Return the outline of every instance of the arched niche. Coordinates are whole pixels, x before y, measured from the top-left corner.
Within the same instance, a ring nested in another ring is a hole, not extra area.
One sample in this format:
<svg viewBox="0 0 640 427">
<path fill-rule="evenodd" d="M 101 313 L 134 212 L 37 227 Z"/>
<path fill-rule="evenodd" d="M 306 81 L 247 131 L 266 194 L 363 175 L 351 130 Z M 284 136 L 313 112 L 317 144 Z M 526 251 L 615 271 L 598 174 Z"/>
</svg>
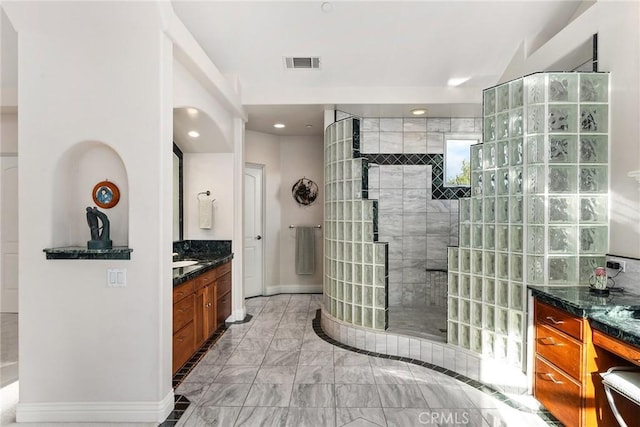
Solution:
<svg viewBox="0 0 640 427">
<path fill-rule="evenodd" d="M 54 195 L 53 210 L 52 242 L 55 247 L 77 246 L 86 247 L 91 234 L 86 219 L 86 207 L 95 206 L 92 195 L 93 188 L 99 182 L 107 180 L 115 184 L 120 192 L 120 199 L 116 206 L 109 209 L 98 208 L 108 216 L 110 224 L 110 236 L 114 246 L 128 246 L 129 206 L 128 198 L 129 194 L 127 172 L 124 164 L 118 153 L 107 144 L 97 141 L 84 141 L 76 144 L 66 151 L 59 160 L 55 170 L 52 190 Z"/>
</svg>

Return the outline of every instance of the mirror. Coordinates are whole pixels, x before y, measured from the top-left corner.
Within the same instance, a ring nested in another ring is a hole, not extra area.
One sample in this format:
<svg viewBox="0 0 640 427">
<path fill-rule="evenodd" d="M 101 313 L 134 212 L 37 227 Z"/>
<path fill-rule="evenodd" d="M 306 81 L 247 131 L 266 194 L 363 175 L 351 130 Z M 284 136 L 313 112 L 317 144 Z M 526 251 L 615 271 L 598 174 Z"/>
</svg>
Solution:
<svg viewBox="0 0 640 427">
<path fill-rule="evenodd" d="M 174 142 L 173 145 L 173 241 L 183 240 L 183 154 L 179 147 Z"/>
</svg>

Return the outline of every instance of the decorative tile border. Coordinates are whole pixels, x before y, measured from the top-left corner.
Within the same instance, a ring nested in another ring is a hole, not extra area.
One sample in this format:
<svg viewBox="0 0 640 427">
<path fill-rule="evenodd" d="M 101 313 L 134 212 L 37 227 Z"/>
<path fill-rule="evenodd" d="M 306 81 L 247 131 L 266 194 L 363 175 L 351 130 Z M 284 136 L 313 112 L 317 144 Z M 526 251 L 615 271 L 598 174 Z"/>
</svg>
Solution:
<svg viewBox="0 0 640 427">
<path fill-rule="evenodd" d="M 444 154 L 359 154 L 362 158 L 366 159 L 368 163 L 374 163 L 382 166 L 387 165 L 419 165 L 432 166 L 432 199 L 445 200 L 456 200 L 462 197 L 471 197 L 471 187 L 448 187 L 444 186 Z M 366 184 L 363 180 L 363 189 Z M 363 178 L 367 175 L 363 174 Z"/>
<path fill-rule="evenodd" d="M 426 362 L 472 379 L 505 393 L 524 396 L 529 394 L 529 382 L 526 375 L 520 370 L 502 362 L 488 358 L 483 358 L 477 354 L 453 345 L 431 341 L 427 339 L 374 330 L 345 323 L 333 317 L 323 309 L 321 316 L 321 325 L 325 334 L 336 341 L 357 349 L 394 356 L 416 359 L 419 363 Z"/>
<path fill-rule="evenodd" d="M 248 314 L 243 320 L 234 322 L 228 322 L 220 326 L 203 344 L 193 355 L 173 376 L 172 383 L 174 390 L 179 386 L 193 369 L 210 349 L 222 336 L 227 329 L 229 324 L 240 324 L 249 322 L 253 317 Z M 159 427 L 173 427 L 188 408 L 191 402 L 184 396 L 175 393 L 174 398 L 174 409 L 167 418 Z"/>
<path fill-rule="evenodd" d="M 312 322 L 314 332 L 322 339 L 330 344 L 340 348 L 360 354 L 386 359 L 395 360 L 422 366 L 440 373 L 447 375 L 472 387 L 494 398 L 519 411 L 535 414 L 551 426 L 555 426 L 562 427 L 562 425 L 552 414 L 545 409 L 536 411 L 509 397 L 502 392 L 491 386 L 449 369 L 444 368 L 441 366 L 421 360 L 413 356 L 419 357 L 420 351 L 409 344 L 410 348 L 410 356 L 391 355 L 375 351 L 371 351 L 345 344 L 333 338 L 323 330 L 322 319 L 327 316 L 320 308 Z M 398 336 L 399 340 L 403 338 L 409 341 L 426 341 L 424 340 Z M 348 333 L 349 338 L 358 339 L 357 334 L 350 330 Z M 379 335 L 376 331 L 372 333 Z"/>
</svg>

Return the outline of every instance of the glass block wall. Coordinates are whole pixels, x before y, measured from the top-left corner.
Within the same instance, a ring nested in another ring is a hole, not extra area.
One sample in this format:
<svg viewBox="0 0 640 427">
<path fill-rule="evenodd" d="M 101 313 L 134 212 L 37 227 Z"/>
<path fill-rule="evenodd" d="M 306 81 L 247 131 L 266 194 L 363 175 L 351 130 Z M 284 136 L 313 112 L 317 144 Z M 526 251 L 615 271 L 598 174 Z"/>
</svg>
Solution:
<svg viewBox="0 0 640 427">
<path fill-rule="evenodd" d="M 355 118 L 348 118 L 330 125 L 325 132 L 325 223 L 324 308 L 330 315 L 344 322 L 379 330 L 385 330 L 388 322 L 387 301 L 388 275 L 387 244 L 378 242 L 377 215 L 377 201 L 368 199 L 368 161 L 360 156 L 360 120 Z"/>
<path fill-rule="evenodd" d="M 516 366 L 524 367 L 526 284 L 568 285 L 588 283 L 588 277 L 596 266 L 603 266 L 608 244 L 608 73 L 538 73 L 485 90 L 483 94 L 484 128 L 483 143 L 471 147 L 471 198 L 460 199 L 459 246 L 448 250 L 448 342 Z"/>
</svg>

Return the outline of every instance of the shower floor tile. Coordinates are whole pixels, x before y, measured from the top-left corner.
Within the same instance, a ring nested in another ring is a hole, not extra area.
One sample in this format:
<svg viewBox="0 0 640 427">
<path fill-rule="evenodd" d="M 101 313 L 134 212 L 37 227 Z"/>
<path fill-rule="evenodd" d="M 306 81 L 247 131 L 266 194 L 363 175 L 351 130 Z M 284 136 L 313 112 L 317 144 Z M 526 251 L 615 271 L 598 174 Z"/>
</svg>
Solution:
<svg viewBox="0 0 640 427">
<path fill-rule="evenodd" d="M 442 342 L 446 341 L 447 315 L 446 307 L 429 306 L 420 308 L 400 306 L 391 306 L 389 310 L 388 327 L 387 331 L 390 332 L 430 339 L 434 341 Z"/>
</svg>

